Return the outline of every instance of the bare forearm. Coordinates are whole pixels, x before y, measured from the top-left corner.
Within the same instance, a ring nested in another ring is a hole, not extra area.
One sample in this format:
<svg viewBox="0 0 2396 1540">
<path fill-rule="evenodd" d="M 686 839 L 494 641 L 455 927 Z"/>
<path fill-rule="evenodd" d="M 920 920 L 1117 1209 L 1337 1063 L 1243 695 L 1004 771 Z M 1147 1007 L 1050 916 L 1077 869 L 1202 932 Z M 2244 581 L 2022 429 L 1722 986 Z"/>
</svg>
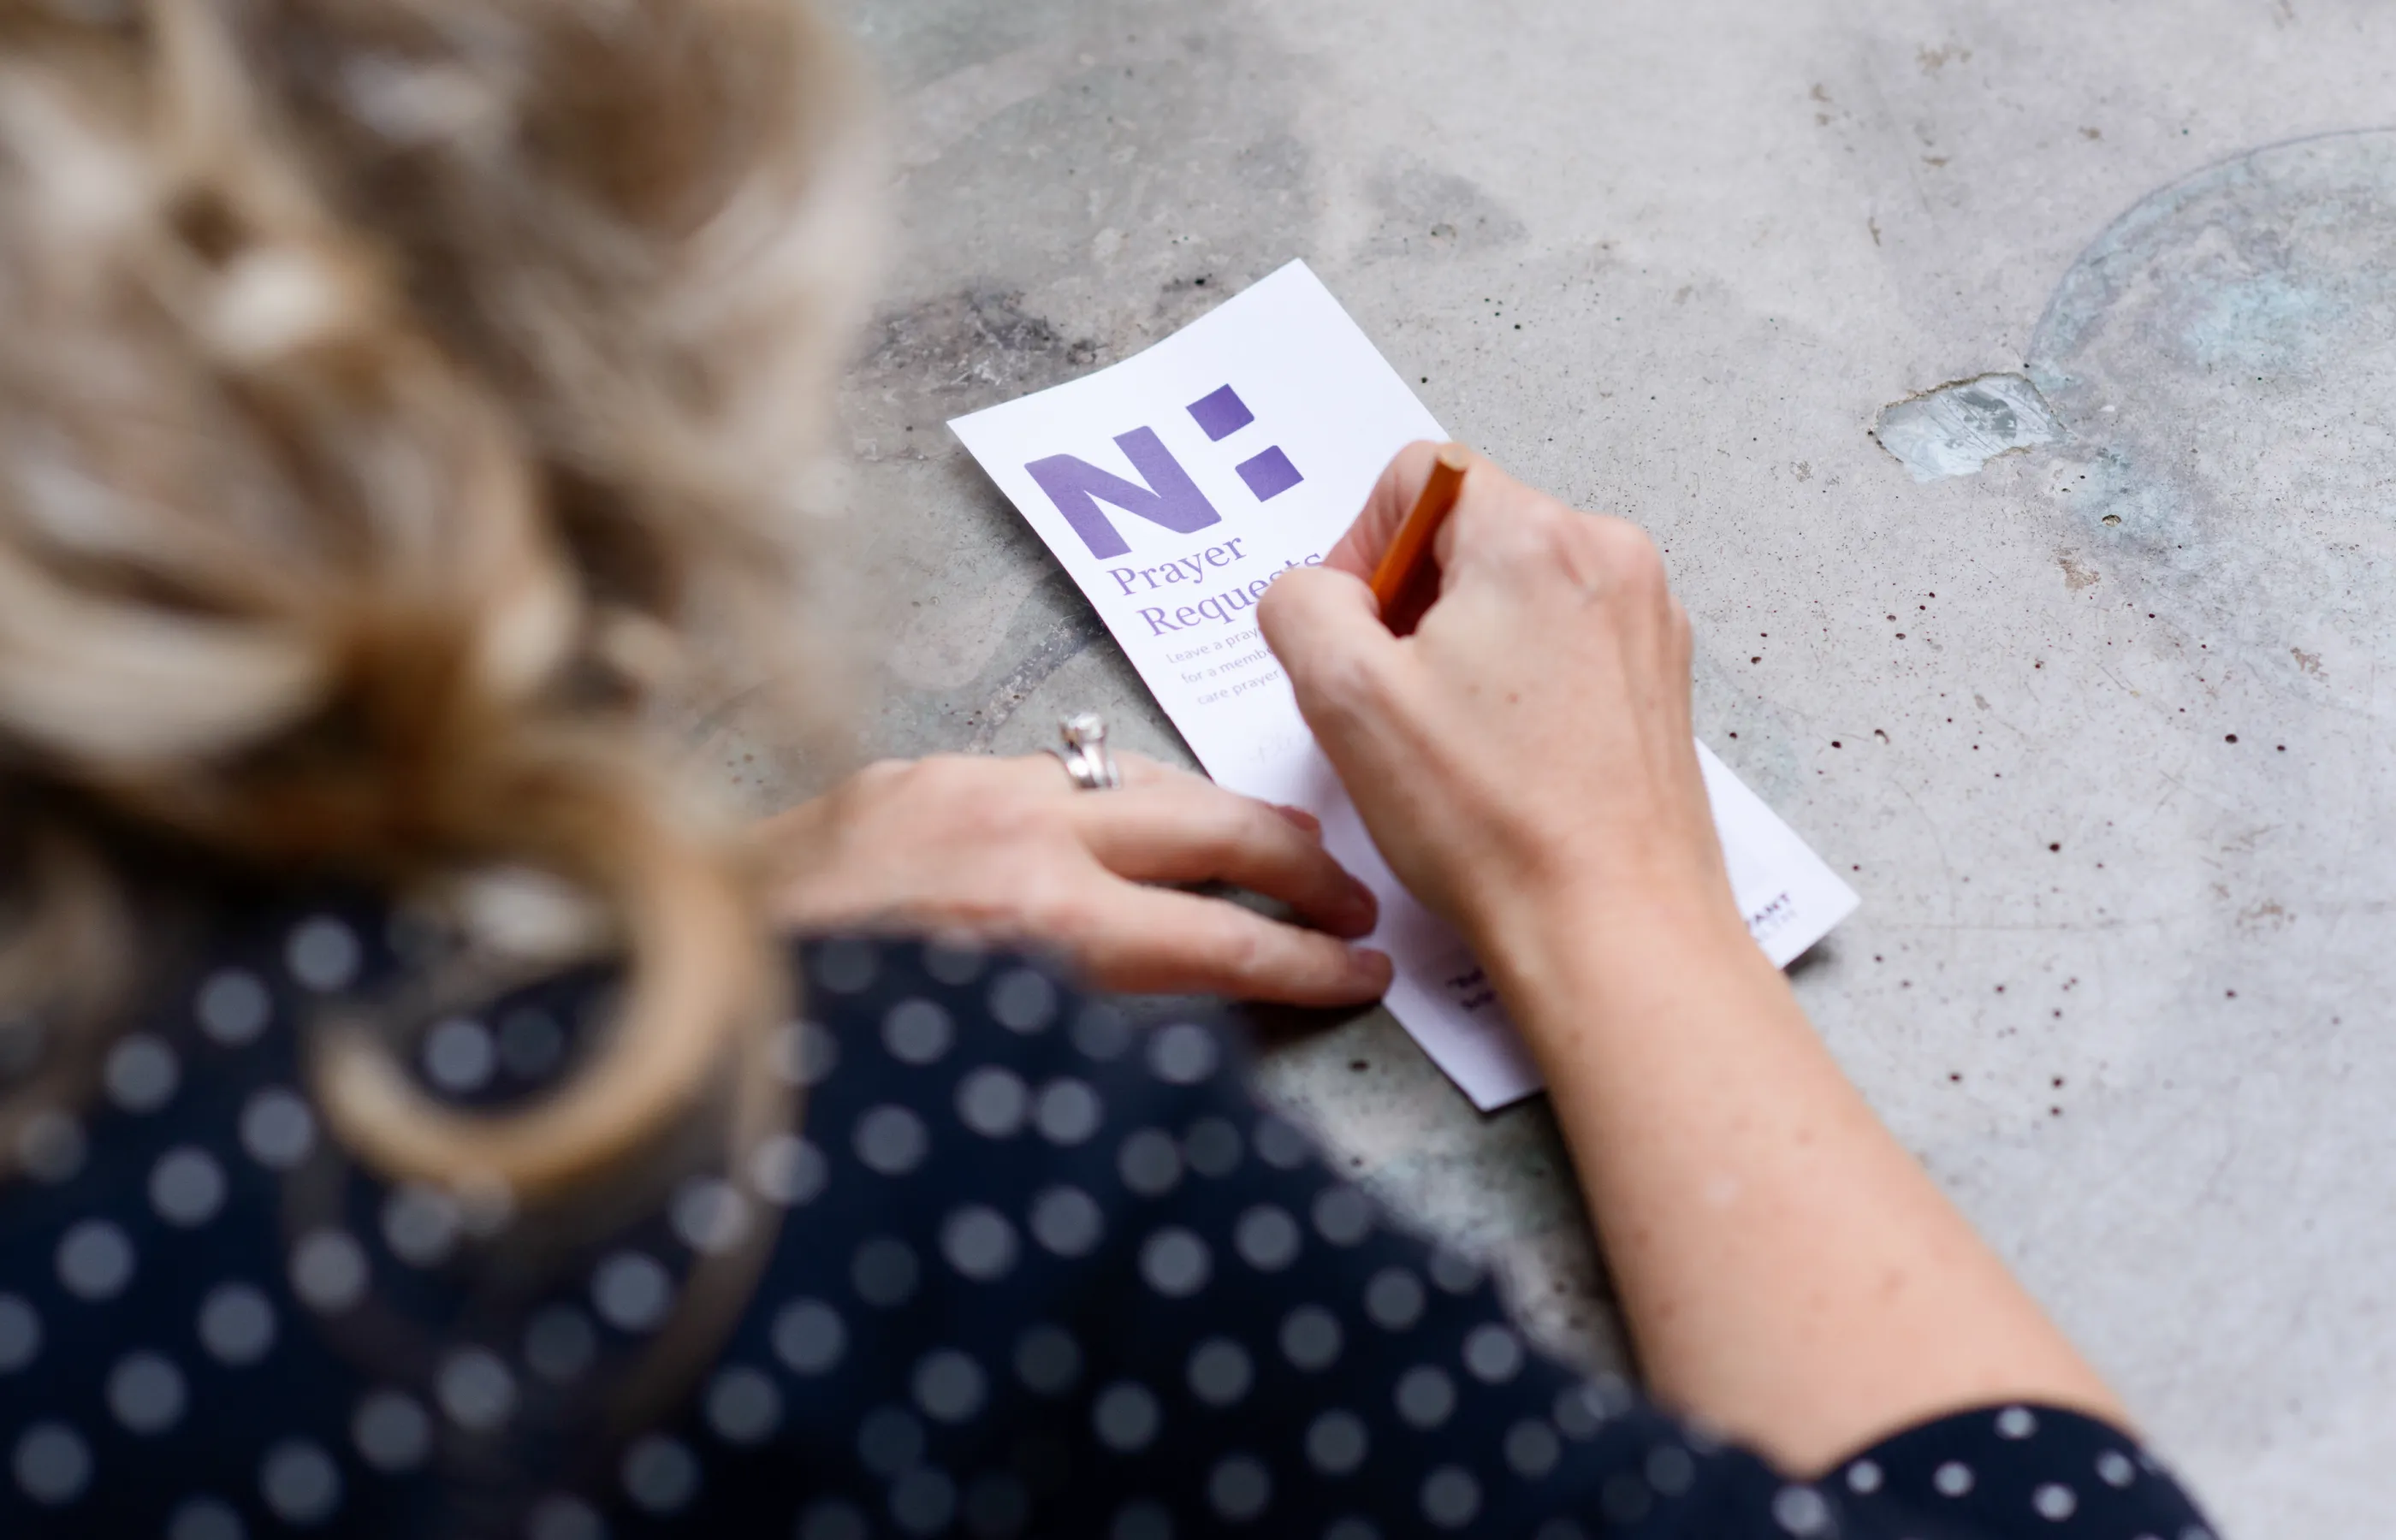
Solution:
<svg viewBox="0 0 2396 1540">
<path fill-rule="evenodd" d="M 1711 894 L 1604 912 L 1568 904 L 1523 919 L 1484 948 L 1540 1058 L 1599 1226 L 1643 1362 L 1660 1396 L 1752 1440 L 1797 1468 L 1817 1467 L 1890 1429 L 1939 1412 L 2009 1398 L 2058 1402 L 2120 1420 L 2118 1401 L 1845 1081 L 1778 976 Z"/>
<path fill-rule="evenodd" d="M 1258 612 L 1307 717 L 1394 872 L 1472 940 L 1543 1063 L 1654 1384 L 1667 1397 L 1799 1466 L 1812 1466 L 1922 1415 L 2002 1396 L 2048 1400 L 2118 1416 L 2111 1396 L 1844 1082 L 1777 974 L 1746 936 L 1728 891 L 1689 726 L 1690 632 L 1653 542 L 1626 523 L 1574 512 L 1476 459 L 1440 544 L 1441 595 L 1408 638 L 1390 633 L 1364 582 L 1431 475 L 1433 447 L 1413 445 L 1387 470 L 1357 524 L 1323 565 L 1280 578 Z"/>
</svg>

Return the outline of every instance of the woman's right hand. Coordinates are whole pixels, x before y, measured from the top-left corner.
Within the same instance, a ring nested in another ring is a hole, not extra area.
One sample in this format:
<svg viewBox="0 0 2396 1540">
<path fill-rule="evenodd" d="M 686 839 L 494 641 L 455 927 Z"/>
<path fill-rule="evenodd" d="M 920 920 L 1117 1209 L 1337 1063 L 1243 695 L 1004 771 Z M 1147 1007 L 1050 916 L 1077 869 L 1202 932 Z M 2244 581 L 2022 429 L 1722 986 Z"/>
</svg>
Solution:
<svg viewBox="0 0 2396 1540">
<path fill-rule="evenodd" d="M 2119 1420 L 2120 1404 L 1849 1085 L 1772 963 L 1747 936 L 1724 870 L 1690 731 L 1688 627 L 1651 542 L 1628 523 L 1577 512 L 1476 459 L 1438 543 L 1442 591 L 1411 637 L 1391 635 L 1364 580 L 1429 474 L 1431 446 L 1402 452 L 1324 568 L 1290 571 L 1267 592 L 1259 617 L 1305 713 L 1393 870 L 1470 939 L 1542 1066 L 1644 1366 L 1664 1399 L 1810 1470 L 1907 1424 L 1967 1406 L 2044 1401 Z"/>
<path fill-rule="evenodd" d="M 1321 567 L 1290 569 L 1264 596 L 1259 623 L 1294 684 L 1300 710 L 1355 801 L 1379 849 L 1406 885 L 1494 960 L 1492 940 L 1521 934 L 1517 919 L 1566 910 L 1586 919 L 1667 907 L 1737 923 L 1691 737 L 1688 624 L 1651 540 L 1628 522 L 1576 511 L 1474 457 L 1457 508 L 1437 538 L 1441 594 L 1411 636 L 1391 635 L 1364 580 L 1428 479 L 1436 446 L 1416 443 L 1391 462 L 1356 523 Z"/>
</svg>

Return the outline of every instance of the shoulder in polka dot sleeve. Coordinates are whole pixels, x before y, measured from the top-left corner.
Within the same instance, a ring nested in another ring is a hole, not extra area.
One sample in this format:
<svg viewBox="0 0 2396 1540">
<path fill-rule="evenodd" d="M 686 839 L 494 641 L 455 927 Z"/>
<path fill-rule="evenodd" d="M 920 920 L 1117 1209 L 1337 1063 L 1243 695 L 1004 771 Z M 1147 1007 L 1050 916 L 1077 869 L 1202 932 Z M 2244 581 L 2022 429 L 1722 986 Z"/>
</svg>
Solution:
<svg viewBox="0 0 2396 1540">
<path fill-rule="evenodd" d="M 2216 1540 L 2213 1533 L 2183 1491 L 2133 1439 L 2109 1425 L 2057 1408 L 2011 1405 L 1955 1414 L 1900 1433 L 1844 1463 L 1824 1484 L 1876 1526 L 1874 1533 L 2045 1537 L 2063 1540 Z"/>
</svg>

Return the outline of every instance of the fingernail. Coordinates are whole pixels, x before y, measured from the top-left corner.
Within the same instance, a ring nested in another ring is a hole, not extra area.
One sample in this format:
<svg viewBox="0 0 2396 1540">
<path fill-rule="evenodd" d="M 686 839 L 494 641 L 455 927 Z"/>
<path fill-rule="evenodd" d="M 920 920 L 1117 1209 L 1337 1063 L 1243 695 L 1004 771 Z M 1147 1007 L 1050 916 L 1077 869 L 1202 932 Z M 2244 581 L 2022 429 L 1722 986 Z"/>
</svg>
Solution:
<svg viewBox="0 0 2396 1540">
<path fill-rule="evenodd" d="M 1378 992 L 1386 992 L 1393 977 L 1394 964 L 1389 954 L 1374 949 L 1354 949 L 1350 955 L 1355 960 L 1359 977 L 1369 983 Z"/>
<path fill-rule="evenodd" d="M 1275 804 L 1274 811 L 1293 825 L 1308 834 L 1319 837 L 1322 830 L 1322 825 L 1319 818 L 1303 809 L 1292 805 Z"/>
<path fill-rule="evenodd" d="M 1358 936 L 1368 934 L 1378 922 L 1378 898 L 1368 887 L 1351 877 L 1349 886 L 1337 909 L 1341 928 Z"/>
</svg>

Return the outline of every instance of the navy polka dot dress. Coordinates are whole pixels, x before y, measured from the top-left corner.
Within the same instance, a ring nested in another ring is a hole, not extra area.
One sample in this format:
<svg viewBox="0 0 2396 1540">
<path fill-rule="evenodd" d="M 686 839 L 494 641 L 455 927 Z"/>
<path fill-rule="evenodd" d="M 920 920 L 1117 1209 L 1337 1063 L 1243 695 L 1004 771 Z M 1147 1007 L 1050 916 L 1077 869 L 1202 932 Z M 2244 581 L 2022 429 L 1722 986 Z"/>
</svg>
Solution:
<svg viewBox="0 0 2396 1540">
<path fill-rule="evenodd" d="M 608 1536 L 1179 1540 L 1227 1534 L 1355 1540 L 1451 1534 L 1550 1540 L 1844 1536 L 1893 1540 L 2211 1540 L 2190 1501 L 2125 1434 L 2059 1409 L 1992 1406 L 1901 1432 L 1807 1483 L 1657 1412 L 1620 1379 L 1581 1377 L 1526 1346 L 1473 1266 L 1391 1230 L 1368 1197 L 1328 1172 L 1305 1136 L 1248 1099 L 1232 1039 L 1205 1022 L 1143 1030 L 1032 964 L 898 943 L 828 942 L 807 949 L 808 1018 L 785 1028 L 776 1055 L 802 1116 L 589 1213 L 515 1212 L 496 1195 L 383 1184 L 345 1158 L 304 1093 L 299 1045 L 309 1012 L 402 971 L 371 909 L 246 924 L 108 1049 L 92 1098 L 19 1118 L 0 1223 L 0 1535 L 226 1540 L 288 1534 L 596 1540 Z M 569 976 L 433 1024 L 408 1045 L 428 1088 L 473 1106 L 529 1097 L 570 1068 L 606 981 Z M 37 1070 L 39 1033 L 0 1029 L 0 1074 Z"/>
</svg>

